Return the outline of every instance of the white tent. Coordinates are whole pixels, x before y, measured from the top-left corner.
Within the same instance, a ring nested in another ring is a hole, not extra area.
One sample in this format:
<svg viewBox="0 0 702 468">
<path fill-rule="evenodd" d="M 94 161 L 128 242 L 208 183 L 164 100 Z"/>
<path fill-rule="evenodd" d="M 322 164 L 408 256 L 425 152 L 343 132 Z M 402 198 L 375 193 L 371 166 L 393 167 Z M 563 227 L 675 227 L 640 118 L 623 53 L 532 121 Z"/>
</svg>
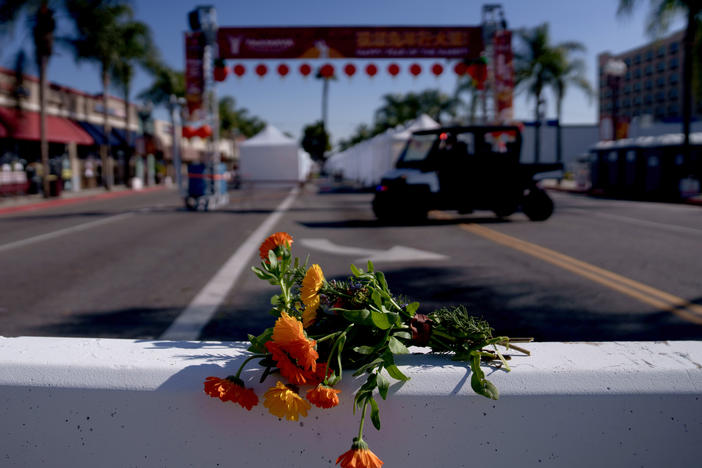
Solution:
<svg viewBox="0 0 702 468">
<path fill-rule="evenodd" d="M 406 142 L 414 131 L 438 128 L 439 124 L 425 114 L 405 125 L 390 129 L 385 132 L 334 155 L 326 163 L 326 170 L 333 174 L 341 174 L 344 179 L 354 181 L 368 187 L 379 183 L 383 174 L 393 168 Z"/>
<path fill-rule="evenodd" d="M 311 163 L 309 155 L 301 149 L 296 140 L 283 134 L 280 130 L 271 125 L 267 125 L 262 131 L 239 145 L 240 154 L 239 167 L 239 172 L 243 181 L 260 181 L 293 182 L 304 181 L 309 174 Z"/>
</svg>

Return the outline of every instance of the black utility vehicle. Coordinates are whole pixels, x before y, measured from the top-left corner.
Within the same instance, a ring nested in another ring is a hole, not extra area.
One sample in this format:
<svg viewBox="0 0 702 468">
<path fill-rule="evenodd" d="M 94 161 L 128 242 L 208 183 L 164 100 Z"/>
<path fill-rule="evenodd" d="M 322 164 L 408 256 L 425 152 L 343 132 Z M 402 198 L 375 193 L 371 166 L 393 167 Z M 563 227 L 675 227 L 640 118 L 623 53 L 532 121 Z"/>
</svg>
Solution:
<svg viewBox="0 0 702 468">
<path fill-rule="evenodd" d="M 554 208 L 551 198 L 539 187 L 534 179 L 535 174 L 563 170 L 562 163 L 546 163 L 524 164 L 519 162 L 522 141 L 520 129 L 515 126 L 468 126 L 464 127 L 448 127 L 415 132 L 399 157 L 395 169 L 383 175 L 381 183 L 377 186 L 372 206 L 375 214 L 379 220 L 396 221 L 416 220 L 426 218 L 428 211 L 433 209 L 456 210 L 462 213 L 469 213 L 475 210 L 491 210 L 499 217 L 506 217 L 521 209 L 531 221 L 540 221 L 549 218 Z"/>
</svg>

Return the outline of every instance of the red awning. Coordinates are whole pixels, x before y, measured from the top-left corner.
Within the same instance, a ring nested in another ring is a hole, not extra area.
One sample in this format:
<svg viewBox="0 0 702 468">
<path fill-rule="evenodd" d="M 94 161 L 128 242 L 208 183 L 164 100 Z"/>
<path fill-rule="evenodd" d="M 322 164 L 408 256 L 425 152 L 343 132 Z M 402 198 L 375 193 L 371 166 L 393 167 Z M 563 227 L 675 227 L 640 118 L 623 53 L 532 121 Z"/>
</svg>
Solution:
<svg viewBox="0 0 702 468">
<path fill-rule="evenodd" d="M 39 126 L 40 118 L 40 114 L 36 112 L 28 111 L 19 112 L 15 109 L 5 108 L 0 107 L 0 138 L 12 138 L 20 140 L 31 140 L 36 141 L 40 140 L 40 131 Z M 91 145 L 95 144 L 94 139 L 78 125 L 66 118 L 49 115 L 47 115 L 46 122 L 47 141 L 54 143 L 67 143 L 74 142 L 80 145 Z"/>
</svg>

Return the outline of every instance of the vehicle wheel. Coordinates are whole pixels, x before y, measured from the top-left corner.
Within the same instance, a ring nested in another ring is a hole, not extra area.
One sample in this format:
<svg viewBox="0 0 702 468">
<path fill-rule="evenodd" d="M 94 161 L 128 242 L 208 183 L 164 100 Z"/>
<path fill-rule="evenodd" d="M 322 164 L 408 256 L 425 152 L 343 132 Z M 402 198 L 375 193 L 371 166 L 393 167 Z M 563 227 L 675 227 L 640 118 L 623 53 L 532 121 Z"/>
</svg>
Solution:
<svg viewBox="0 0 702 468">
<path fill-rule="evenodd" d="M 185 205 L 188 211 L 196 211 L 197 209 L 198 204 L 197 200 L 193 197 L 186 197 L 185 200 Z"/>
<path fill-rule="evenodd" d="M 532 221 L 543 221 L 549 218 L 552 214 L 554 210 L 554 204 L 552 200 L 544 190 L 537 188 L 532 188 L 524 198 L 522 206 L 522 210 L 527 217 Z"/>
</svg>

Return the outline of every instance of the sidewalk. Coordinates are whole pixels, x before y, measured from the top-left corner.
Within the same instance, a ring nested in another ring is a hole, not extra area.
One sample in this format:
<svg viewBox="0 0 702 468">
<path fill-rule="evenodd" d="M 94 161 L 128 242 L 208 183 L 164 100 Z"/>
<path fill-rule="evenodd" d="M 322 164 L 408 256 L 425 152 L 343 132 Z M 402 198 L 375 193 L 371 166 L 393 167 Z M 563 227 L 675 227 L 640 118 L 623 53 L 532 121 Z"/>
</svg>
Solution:
<svg viewBox="0 0 702 468">
<path fill-rule="evenodd" d="M 51 207 L 68 205 L 90 201 L 117 198 L 135 194 L 146 193 L 167 189 L 167 185 L 158 185 L 144 188 L 140 190 L 133 190 L 125 186 L 113 186 L 109 191 L 102 187 L 82 190 L 78 192 L 66 191 L 62 192 L 59 197 L 45 198 L 40 194 L 9 196 L 0 198 L 0 215 L 4 214 L 37 210 Z"/>
<path fill-rule="evenodd" d="M 545 179 L 540 181 L 540 186 L 547 190 L 559 191 L 572 193 L 585 194 L 589 194 L 589 189 L 585 187 L 579 187 L 574 180 L 570 180 L 562 179 L 559 184 L 557 179 Z M 702 194 L 699 194 L 686 199 L 680 203 L 702 206 Z"/>
</svg>

